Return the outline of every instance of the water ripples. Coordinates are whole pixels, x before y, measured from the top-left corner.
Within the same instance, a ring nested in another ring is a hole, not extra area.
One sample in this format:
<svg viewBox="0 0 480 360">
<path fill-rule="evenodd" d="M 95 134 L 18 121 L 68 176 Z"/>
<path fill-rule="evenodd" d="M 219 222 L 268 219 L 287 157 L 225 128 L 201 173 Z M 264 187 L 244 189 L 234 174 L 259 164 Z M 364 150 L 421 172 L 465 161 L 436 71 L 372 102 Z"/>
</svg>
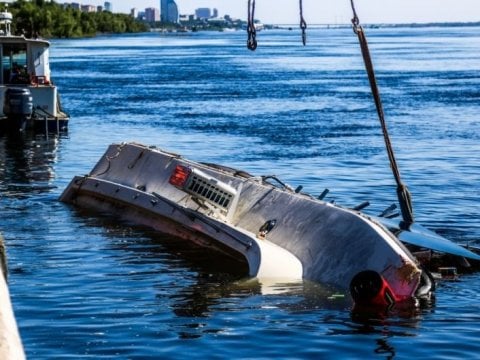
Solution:
<svg viewBox="0 0 480 360">
<path fill-rule="evenodd" d="M 372 205 L 365 211 L 376 215 L 396 200 L 392 177 L 356 39 L 350 29 L 311 29 L 307 48 L 301 47 L 299 34 L 286 31 L 259 32 L 259 49 L 254 54 L 245 49 L 245 33 L 201 33 L 178 36 L 148 34 L 53 41 L 52 71 L 64 105 L 72 117 L 68 136 L 26 139 L 21 147 L 5 136 L 0 139 L 1 228 L 8 246 L 12 300 L 28 357 L 37 359 L 58 358 L 240 358 L 431 358 L 474 358 L 480 350 L 475 337 L 480 327 L 478 312 L 480 275 L 463 276 L 460 281 L 443 283 L 437 291 L 437 298 L 417 308 L 388 314 L 361 314 L 354 310 L 348 296 L 314 283 L 264 284 L 243 278 L 242 268 L 178 240 L 101 214 L 82 211 L 56 201 L 73 176 L 88 173 L 111 142 L 135 141 L 160 147 L 199 161 L 222 163 L 258 175 L 275 174 L 288 183 L 314 195 L 330 188 L 328 199 L 352 207 L 368 199 Z M 419 221 L 455 241 L 480 243 L 480 209 L 478 204 L 480 176 L 478 102 L 480 36 L 477 28 L 403 28 L 399 29 L 369 29 L 368 33 L 393 144 L 403 177 L 413 195 L 413 205 Z"/>
</svg>

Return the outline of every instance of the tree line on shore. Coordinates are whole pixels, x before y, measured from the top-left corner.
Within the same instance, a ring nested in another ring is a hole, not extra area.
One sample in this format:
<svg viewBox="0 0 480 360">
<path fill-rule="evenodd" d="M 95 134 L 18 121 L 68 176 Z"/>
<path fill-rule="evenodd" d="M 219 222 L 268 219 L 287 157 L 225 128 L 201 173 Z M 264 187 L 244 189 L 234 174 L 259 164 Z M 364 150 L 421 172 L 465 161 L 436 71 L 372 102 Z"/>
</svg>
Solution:
<svg viewBox="0 0 480 360">
<path fill-rule="evenodd" d="M 61 38 L 69 38 L 95 36 L 100 33 L 131 33 L 148 31 L 148 25 L 138 21 L 126 14 L 114 14 L 108 11 L 96 12 L 85 12 L 69 7 L 64 7 L 53 1 L 49 2 L 42 0 L 27 1 L 25 0 L 17 0 L 16 2 L 9 4 L 8 11 L 12 13 L 13 17 L 12 30 L 12 34 L 23 34 L 28 37 Z M 6 9 L 5 3 L 2 3 L 3 9 Z"/>
</svg>

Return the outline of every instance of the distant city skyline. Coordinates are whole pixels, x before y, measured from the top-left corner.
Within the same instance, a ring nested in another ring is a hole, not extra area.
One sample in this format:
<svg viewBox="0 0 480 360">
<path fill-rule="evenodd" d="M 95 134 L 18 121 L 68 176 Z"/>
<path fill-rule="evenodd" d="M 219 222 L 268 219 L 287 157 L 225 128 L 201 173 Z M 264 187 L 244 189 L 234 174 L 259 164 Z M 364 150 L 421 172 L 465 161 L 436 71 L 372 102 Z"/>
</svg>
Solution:
<svg viewBox="0 0 480 360">
<path fill-rule="evenodd" d="M 463 22 L 480 21 L 480 13 L 478 9 L 478 0 L 357 0 L 356 5 L 359 16 L 362 23 L 400 23 L 423 22 Z M 304 14 L 307 23 L 349 23 L 351 16 L 350 0 L 303 0 Z M 256 17 L 266 24 L 294 24 L 298 22 L 298 0 L 256 0 Z M 196 8 L 217 8 L 220 17 L 226 14 L 236 18 L 247 19 L 247 0 L 176 0 L 178 7 L 179 15 L 194 14 Z M 114 12 L 130 13 L 131 8 L 136 8 L 140 10 L 150 7 L 160 8 L 160 0 L 110 0 Z M 83 4 L 103 5 L 105 1 L 99 0 L 81 0 Z"/>
</svg>

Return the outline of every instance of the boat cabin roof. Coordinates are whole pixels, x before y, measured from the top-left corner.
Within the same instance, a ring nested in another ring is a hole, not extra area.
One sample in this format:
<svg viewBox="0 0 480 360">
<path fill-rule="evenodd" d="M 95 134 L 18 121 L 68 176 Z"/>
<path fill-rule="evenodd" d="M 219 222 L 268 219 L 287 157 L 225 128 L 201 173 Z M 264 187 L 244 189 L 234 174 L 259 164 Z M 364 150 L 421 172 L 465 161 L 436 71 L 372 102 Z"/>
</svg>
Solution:
<svg viewBox="0 0 480 360">
<path fill-rule="evenodd" d="M 0 35 L 0 44 L 29 44 L 39 46 L 44 45 L 41 47 L 49 47 L 50 45 L 49 41 L 42 39 L 33 39 L 27 38 L 24 36 L 1 35 Z"/>
<path fill-rule="evenodd" d="M 13 19 L 13 15 L 7 11 L 0 11 L 0 43 L 14 43 L 25 44 L 25 43 L 38 45 L 42 45 L 45 47 L 49 47 L 49 42 L 45 40 L 36 38 L 34 39 L 27 38 L 23 35 L 17 36 L 11 34 L 11 24 Z"/>
</svg>

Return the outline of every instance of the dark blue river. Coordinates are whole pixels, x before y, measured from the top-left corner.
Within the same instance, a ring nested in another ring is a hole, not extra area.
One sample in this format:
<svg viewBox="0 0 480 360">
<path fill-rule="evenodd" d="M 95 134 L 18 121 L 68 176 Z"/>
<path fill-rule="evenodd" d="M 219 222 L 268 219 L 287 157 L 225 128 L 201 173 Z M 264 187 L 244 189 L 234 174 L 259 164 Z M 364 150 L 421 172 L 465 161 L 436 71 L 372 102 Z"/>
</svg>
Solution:
<svg viewBox="0 0 480 360">
<path fill-rule="evenodd" d="M 304 283 L 267 286 L 244 278 L 232 265 L 220 257 L 145 228 L 58 202 L 59 196 L 73 176 L 88 173 L 111 143 L 133 141 L 166 149 L 199 161 L 222 163 L 258 175 L 276 175 L 289 184 L 316 195 L 329 188 L 328 200 L 351 207 L 370 200 L 366 213 L 377 214 L 396 201 L 395 187 L 357 41 L 351 29 L 313 29 L 308 32 L 308 46 L 302 47 L 299 31 L 276 30 L 259 32 L 257 52 L 248 51 L 244 32 L 130 35 L 76 40 L 53 40 L 51 52 L 53 79 L 59 87 L 63 105 L 71 117 L 69 134 L 20 138 L 0 137 L 0 229 L 6 240 L 10 272 L 9 283 L 13 305 L 27 356 L 31 359 L 190 359 L 195 358 L 216 359 L 233 358 L 474 359 L 480 355 L 480 273 L 462 276 L 458 281 L 440 283 L 432 302 L 407 311 L 357 316 L 347 294 L 333 293 L 320 284 Z M 480 245 L 480 27 L 441 28 L 367 29 L 391 137 L 403 179 L 411 191 L 416 221 L 457 242 Z"/>
</svg>

